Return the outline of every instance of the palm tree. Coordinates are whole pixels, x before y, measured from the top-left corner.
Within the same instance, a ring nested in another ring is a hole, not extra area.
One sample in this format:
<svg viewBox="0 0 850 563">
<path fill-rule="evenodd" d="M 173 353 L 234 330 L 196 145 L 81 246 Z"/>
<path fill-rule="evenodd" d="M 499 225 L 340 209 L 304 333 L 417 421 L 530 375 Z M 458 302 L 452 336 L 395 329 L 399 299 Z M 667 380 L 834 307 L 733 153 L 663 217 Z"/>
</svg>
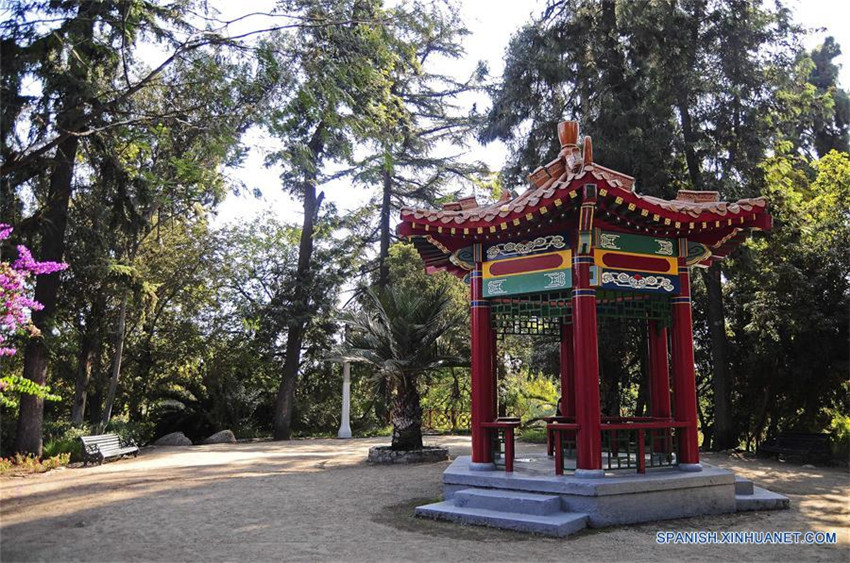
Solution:
<svg viewBox="0 0 850 563">
<path fill-rule="evenodd" d="M 386 381 L 394 391 L 391 406 L 391 416 L 393 427 L 391 450 L 413 450 L 422 448 L 421 420 L 422 416 L 419 388 L 420 376 L 431 370 L 454 364 L 458 361 L 442 353 L 444 336 L 457 326 L 462 319 L 452 308 L 452 302 L 444 285 L 422 292 L 409 287 L 397 285 L 380 290 L 372 289 L 367 291 L 360 310 L 344 317 L 350 331 L 341 354 L 351 361 L 365 363 L 375 368 L 375 377 Z"/>
</svg>

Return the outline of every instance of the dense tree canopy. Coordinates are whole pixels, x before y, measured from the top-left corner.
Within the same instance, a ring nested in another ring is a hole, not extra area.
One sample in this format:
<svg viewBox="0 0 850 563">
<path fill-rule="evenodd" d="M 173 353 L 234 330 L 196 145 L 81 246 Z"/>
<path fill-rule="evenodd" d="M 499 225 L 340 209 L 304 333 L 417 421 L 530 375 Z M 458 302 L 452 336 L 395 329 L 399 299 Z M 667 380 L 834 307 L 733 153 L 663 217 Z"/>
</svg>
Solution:
<svg viewBox="0 0 850 563">
<path fill-rule="evenodd" d="M 680 189 L 718 190 L 724 200 L 766 194 L 776 222 L 772 234 L 755 237 L 727 262 L 693 276 L 701 427 L 705 447 L 749 446 L 783 429 L 823 430 L 846 425 L 850 248 L 850 98 L 838 80 L 839 45 L 831 37 L 809 52 L 802 47 L 804 33 L 785 6 L 752 0 L 552 0 L 532 21 L 516 22 L 501 77 L 490 77 L 480 63 L 469 76 L 450 76 L 445 62 L 463 58 L 467 30 L 453 1 L 281 0 L 248 31 L 236 33 L 206 1 L 10 1 L 0 32 L 0 159 L 0 221 L 15 228 L 0 248 L 3 264 L 17 259 L 16 244 L 26 243 L 38 259 L 70 264 L 26 287 L 45 308 L 32 314 L 40 337 L 11 336 L 20 353 L 0 357 L 0 371 L 41 395 L 4 395 L 0 444 L 7 451 L 56 452 L 65 436 L 112 428 L 146 441 L 178 429 L 196 440 L 228 427 L 241 438 L 330 433 L 337 428 L 341 373 L 334 354 L 344 350 L 364 361 L 353 366 L 352 428 L 358 433 L 384 432 L 395 422 L 397 443 L 420 444 L 423 412 L 439 417 L 443 429 L 462 430 L 469 407 L 467 288 L 449 275 L 428 276 L 414 248 L 394 238 L 395 213 L 403 204 L 436 205 L 457 194 L 523 190 L 527 173 L 556 154 L 555 124 L 573 118 L 595 139 L 595 161 L 634 176 L 640 193 L 671 198 Z M 555 412 L 558 343 L 510 335 L 499 342 L 500 414 L 521 416 L 526 423 Z M 646 342 L 638 326 L 605 321 L 600 335 L 603 411 L 610 415 L 646 412 Z M 281 180 L 260 189 L 284 192 L 298 204 L 299 224 L 282 222 L 271 213 L 224 226 L 215 218 L 230 193 L 246 191 L 231 173 L 244 162 L 247 131 L 271 140 L 265 163 Z M 490 171 L 464 153 L 476 139 L 506 142 L 511 156 L 502 171 Z M 367 193 L 360 209 L 339 211 L 344 190 Z M 470 107 L 469 96 L 483 91 L 492 101 Z"/>
<path fill-rule="evenodd" d="M 602 164 L 635 176 L 638 192 L 671 199 L 679 189 L 719 190 L 721 199 L 735 199 L 773 192 L 765 163 L 772 154 L 823 154 L 832 147 L 847 153 L 846 93 L 836 85 L 836 67 L 831 61 L 839 52 L 831 38 L 810 54 L 800 48 L 801 29 L 791 21 L 788 9 L 755 1 L 674 0 L 659 2 L 552 0 L 540 18 L 526 25 L 513 37 L 507 53 L 504 78 L 492 91 L 493 105 L 481 135 L 483 140 L 503 139 L 512 147 L 512 158 L 504 173 L 511 182 L 519 183 L 527 172 L 556 152 L 552 133 L 557 122 L 567 116 L 580 120 L 583 129 L 597 140 L 593 157 Z M 716 264 L 696 277 L 696 318 L 707 322 L 696 330 L 704 363 L 699 375 L 711 383 L 702 387 L 702 397 L 710 397 L 703 414 L 705 444 L 724 449 L 736 446 L 743 429 L 733 414 L 737 396 L 750 405 L 757 397 L 738 395 L 737 382 L 747 378 L 746 370 L 733 367 L 732 357 L 748 351 L 730 347 L 726 309 L 739 306 L 729 286 L 724 287 L 720 264 Z M 632 392 L 627 372 L 644 345 L 639 339 L 618 337 L 622 327 L 611 327 L 602 338 L 614 347 L 610 355 L 621 360 L 602 359 L 603 393 L 611 396 L 610 409 L 615 407 Z M 847 310 L 838 308 L 834 315 L 843 315 Z"/>
</svg>

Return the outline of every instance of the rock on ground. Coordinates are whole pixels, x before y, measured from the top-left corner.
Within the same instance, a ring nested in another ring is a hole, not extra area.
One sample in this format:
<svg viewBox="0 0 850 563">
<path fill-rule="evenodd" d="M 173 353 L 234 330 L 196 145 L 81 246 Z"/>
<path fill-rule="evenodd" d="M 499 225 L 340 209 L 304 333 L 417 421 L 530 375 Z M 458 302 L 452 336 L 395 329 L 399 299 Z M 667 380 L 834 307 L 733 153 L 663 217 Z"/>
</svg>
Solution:
<svg viewBox="0 0 850 563">
<path fill-rule="evenodd" d="M 223 430 L 216 433 L 203 440 L 203 444 L 235 443 L 237 442 L 234 434 L 230 429 L 226 430 Z"/>
<path fill-rule="evenodd" d="M 192 441 L 181 432 L 174 432 L 161 437 L 152 443 L 157 446 L 192 446 Z"/>
</svg>

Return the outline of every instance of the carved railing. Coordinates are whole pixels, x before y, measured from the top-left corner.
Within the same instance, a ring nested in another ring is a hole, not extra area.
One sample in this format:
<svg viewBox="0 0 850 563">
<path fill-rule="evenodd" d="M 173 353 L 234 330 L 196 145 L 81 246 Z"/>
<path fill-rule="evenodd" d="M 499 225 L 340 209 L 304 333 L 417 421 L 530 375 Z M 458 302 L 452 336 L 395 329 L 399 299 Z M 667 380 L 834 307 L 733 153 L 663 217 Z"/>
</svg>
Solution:
<svg viewBox="0 0 850 563">
<path fill-rule="evenodd" d="M 470 412 L 451 409 L 442 410 L 430 408 L 423 411 L 422 422 L 422 428 L 423 432 L 434 433 L 446 433 L 464 431 L 468 431 L 471 427 L 471 416 Z"/>
<path fill-rule="evenodd" d="M 601 425 L 602 436 L 603 470 L 633 469 L 644 474 L 647 468 L 674 466 L 678 464 L 678 439 L 681 429 L 687 427 L 689 423 L 672 421 L 649 420 L 645 421 L 606 422 Z"/>
<path fill-rule="evenodd" d="M 687 427 L 689 423 L 645 417 L 602 417 L 601 433 L 602 470 L 635 470 L 639 473 L 645 473 L 647 467 L 651 468 L 678 465 L 678 437 L 681 429 Z M 564 473 L 564 458 L 576 457 L 576 441 L 579 427 L 573 418 L 561 417 L 552 417 L 547 419 L 547 438 L 549 454 L 555 456 L 555 472 L 559 475 Z"/>
</svg>

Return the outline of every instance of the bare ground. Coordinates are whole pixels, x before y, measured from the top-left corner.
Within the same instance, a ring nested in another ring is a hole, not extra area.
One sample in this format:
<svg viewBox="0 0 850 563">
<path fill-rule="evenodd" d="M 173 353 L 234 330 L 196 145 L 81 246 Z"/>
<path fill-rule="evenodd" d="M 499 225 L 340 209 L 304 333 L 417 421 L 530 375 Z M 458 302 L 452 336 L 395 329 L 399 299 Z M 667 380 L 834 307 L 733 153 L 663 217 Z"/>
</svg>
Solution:
<svg viewBox="0 0 850 563">
<path fill-rule="evenodd" d="M 71 468 L 40 475 L 0 479 L 0 557 L 1 561 L 46 560 L 130 561 L 273 560 L 401 561 L 548 561 L 553 560 L 666 561 L 670 560 L 787 561 L 829 560 L 850 561 L 850 477 L 845 469 L 829 468 L 806 469 L 796 465 L 707 454 L 704 460 L 730 469 L 792 499 L 791 510 L 673 520 L 665 522 L 592 530 L 561 540 L 413 518 L 413 507 L 441 496 L 440 478 L 447 463 L 411 466 L 370 467 L 363 462 L 369 446 L 386 442 L 384 438 L 349 440 L 310 440 L 146 449 L 136 460 L 124 460 L 92 468 Z M 837 531 L 839 545 L 658 545 L 654 539 L 659 530 L 760 531 Z M 469 454 L 468 437 L 440 437 L 429 441 L 450 446 L 452 456 Z M 541 451 L 538 445 L 520 445 L 519 452 Z"/>
</svg>

